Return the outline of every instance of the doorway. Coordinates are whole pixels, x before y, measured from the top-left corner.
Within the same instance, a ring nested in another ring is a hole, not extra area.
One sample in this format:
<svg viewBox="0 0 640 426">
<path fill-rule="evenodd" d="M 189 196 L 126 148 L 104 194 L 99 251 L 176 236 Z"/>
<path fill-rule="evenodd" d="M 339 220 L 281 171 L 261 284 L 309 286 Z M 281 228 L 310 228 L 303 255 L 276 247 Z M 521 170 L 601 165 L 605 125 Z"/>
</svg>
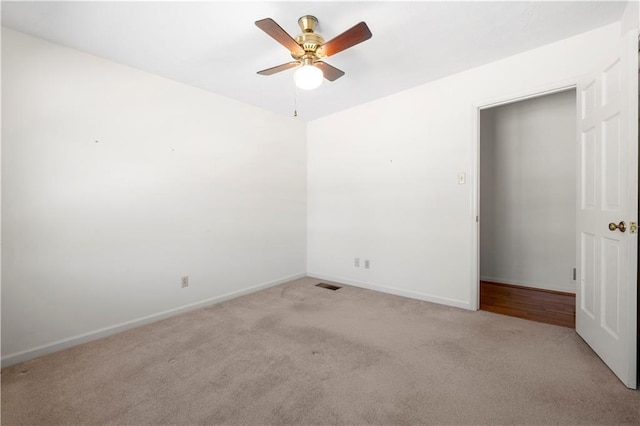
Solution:
<svg viewBox="0 0 640 426">
<path fill-rule="evenodd" d="M 576 91 L 572 88 L 480 110 L 479 177 L 479 309 L 569 327 L 575 327 L 576 233 L 575 225 L 577 148 L 575 142 L 576 120 Z"/>
</svg>

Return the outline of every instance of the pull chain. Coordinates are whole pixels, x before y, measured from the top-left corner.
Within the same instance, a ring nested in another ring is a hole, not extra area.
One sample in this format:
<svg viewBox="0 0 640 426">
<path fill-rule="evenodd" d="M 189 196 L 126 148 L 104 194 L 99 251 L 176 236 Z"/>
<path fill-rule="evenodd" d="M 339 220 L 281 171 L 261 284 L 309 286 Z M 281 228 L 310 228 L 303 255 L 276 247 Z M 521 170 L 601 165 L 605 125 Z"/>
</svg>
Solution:
<svg viewBox="0 0 640 426">
<path fill-rule="evenodd" d="M 294 112 L 293 116 L 296 117 L 297 117 L 297 88 L 294 82 Z"/>
</svg>

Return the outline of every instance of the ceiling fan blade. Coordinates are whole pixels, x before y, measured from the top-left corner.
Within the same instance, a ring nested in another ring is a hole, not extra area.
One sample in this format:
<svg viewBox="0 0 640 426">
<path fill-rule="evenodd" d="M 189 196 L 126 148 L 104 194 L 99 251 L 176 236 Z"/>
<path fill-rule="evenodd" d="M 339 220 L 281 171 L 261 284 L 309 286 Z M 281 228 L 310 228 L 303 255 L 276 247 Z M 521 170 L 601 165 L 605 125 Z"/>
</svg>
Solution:
<svg viewBox="0 0 640 426">
<path fill-rule="evenodd" d="M 320 68 L 323 73 L 324 77 L 325 78 L 330 81 L 334 81 L 346 74 L 341 70 L 321 61 L 315 63 L 316 67 Z"/>
<path fill-rule="evenodd" d="M 267 18 L 256 21 L 255 25 L 261 29 L 275 40 L 293 53 L 304 54 L 304 49 L 283 29 L 271 18 Z"/>
<path fill-rule="evenodd" d="M 283 64 L 273 67 L 256 72 L 261 75 L 270 75 L 289 69 L 300 65 L 300 63 L 296 61 L 295 61 Z"/>
<path fill-rule="evenodd" d="M 372 34 L 365 22 L 360 22 L 360 23 L 351 28 L 327 42 L 318 49 L 318 54 L 322 56 L 331 56 L 355 45 L 367 40 L 372 37 Z"/>
</svg>

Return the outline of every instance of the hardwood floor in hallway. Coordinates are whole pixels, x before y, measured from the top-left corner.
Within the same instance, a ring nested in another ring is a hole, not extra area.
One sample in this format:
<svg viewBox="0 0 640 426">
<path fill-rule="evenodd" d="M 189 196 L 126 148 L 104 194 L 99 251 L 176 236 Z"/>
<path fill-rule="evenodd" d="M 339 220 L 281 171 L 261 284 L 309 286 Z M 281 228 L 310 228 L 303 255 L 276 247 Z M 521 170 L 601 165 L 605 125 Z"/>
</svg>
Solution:
<svg viewBox="0 0 640 426">
<path fill-rule="evenodd" d="M 575 328 L 575 294 L 531 288 L 520 286 L 480 281 L 480 309 L 491 312 L 571 328 Z"/>
</svg>

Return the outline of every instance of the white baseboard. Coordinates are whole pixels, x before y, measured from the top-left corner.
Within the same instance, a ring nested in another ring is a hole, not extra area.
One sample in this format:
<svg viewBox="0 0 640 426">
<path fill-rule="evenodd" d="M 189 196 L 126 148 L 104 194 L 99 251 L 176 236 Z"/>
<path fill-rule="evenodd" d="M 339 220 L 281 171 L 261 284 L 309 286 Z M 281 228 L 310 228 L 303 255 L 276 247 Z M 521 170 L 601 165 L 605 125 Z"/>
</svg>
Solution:
<svg viewBox="0 0 640 426">
<path fill-rule="evenodd" d="M 438 304 L 466 309 L 469 310 L 476 310 L 471 307 L 470 302 L 430 295 L 429 294 L 405 290 L 395 288 L 391 287 L 381 286 L 340 277 L 331 276 L 312 272 L 306 273 L 310 277 L 354 286 L 367 289 L 414 299 L 421 300 Z"/>
<path fill-rule="evenodd" d="M 241 296 L 252 293 L 297 279 L 307 277 L 306 272 L 293 275 L 263 283 L 244 289 L 232 292 L 168 310 L 111 326 L 47 344 L 30 349 L 6 355 L 1 358 L 1 363 L 2 367 L 9 366 L 68 348 L 92 341 L 128 330 L 183 313 L 229 300 Z"/>
<path fill-rule="evenodd" d="M 531 282 L 525 282 L 518 280 L 505 279 L 485 276 L 481 276 L 480 279 L 482 281 L 492 282 L 502 284 L 508 284 L 521 286 L 539 289 L 555 291 L 572 293 L 576 293 L 575 283 L 569 284 L 562 286 L 555 286 L 546 284 Z"/>
</svg>

